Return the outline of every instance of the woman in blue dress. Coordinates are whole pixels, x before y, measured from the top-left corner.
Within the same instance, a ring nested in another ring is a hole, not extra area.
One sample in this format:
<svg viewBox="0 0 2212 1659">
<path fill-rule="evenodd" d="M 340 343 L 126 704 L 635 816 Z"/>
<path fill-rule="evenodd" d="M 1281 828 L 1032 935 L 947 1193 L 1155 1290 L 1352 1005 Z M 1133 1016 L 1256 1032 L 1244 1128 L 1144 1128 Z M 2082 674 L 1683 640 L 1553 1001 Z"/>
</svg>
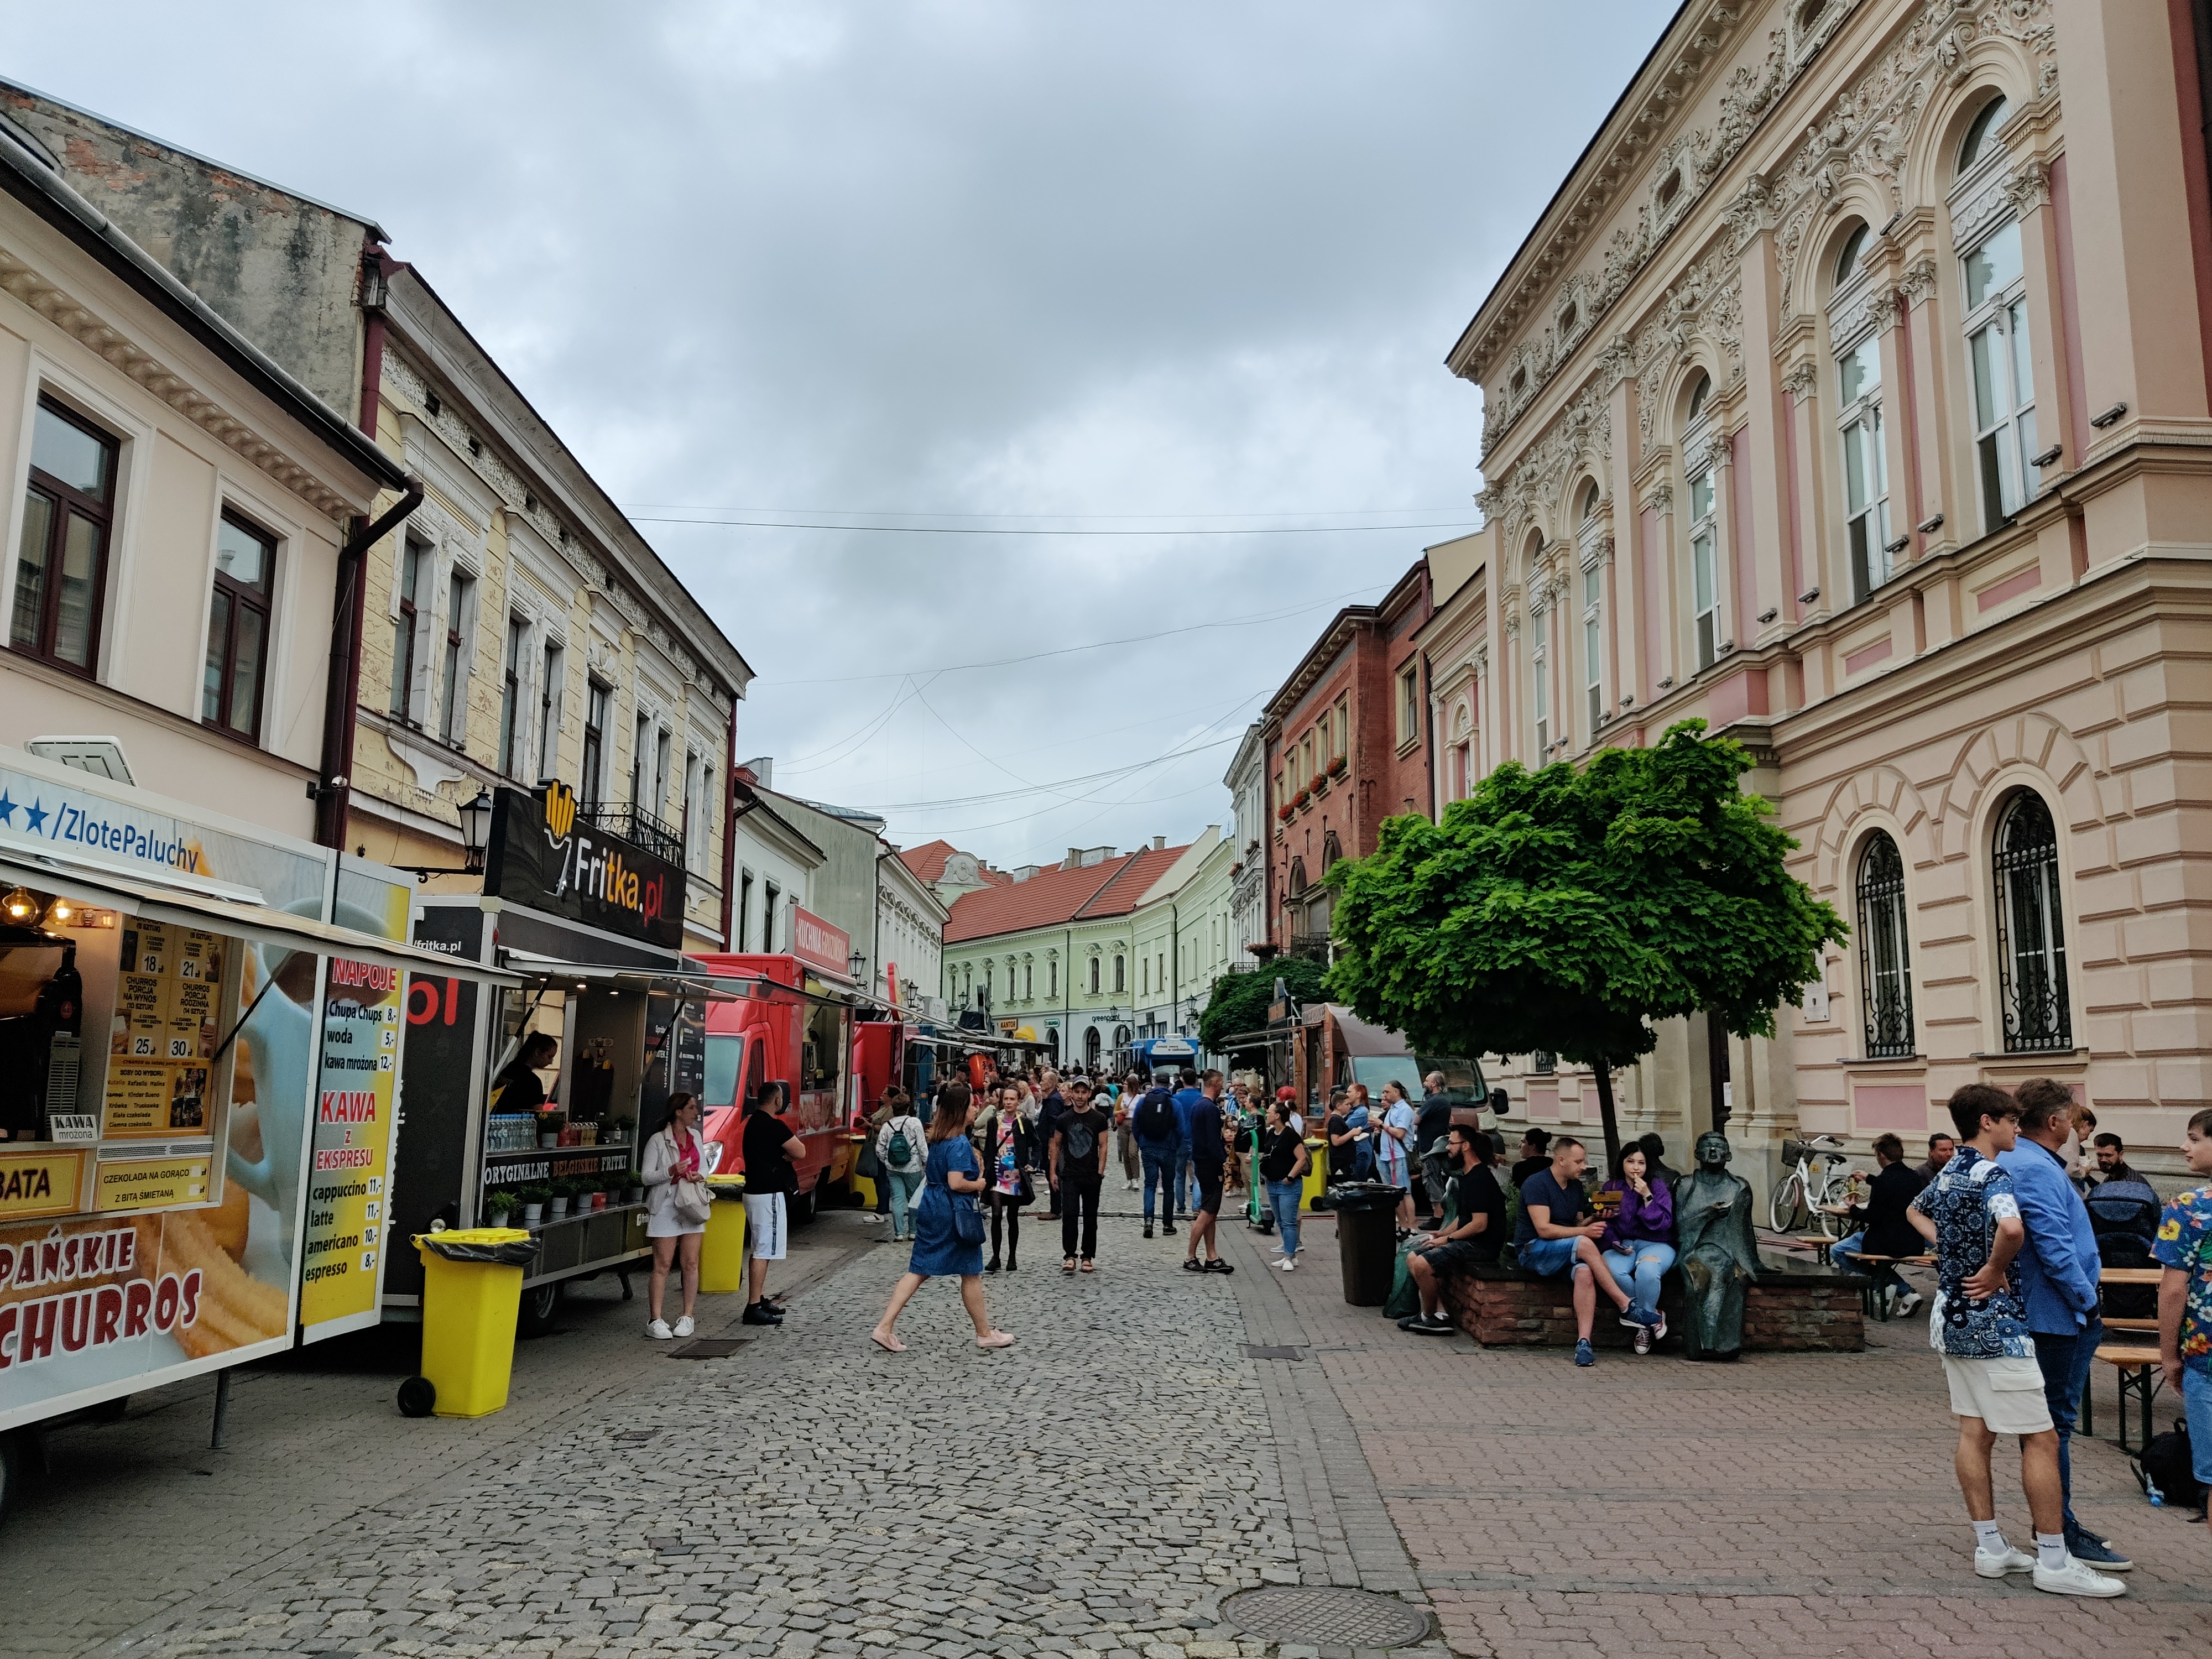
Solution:
<svg viewBox="0 0 2212 1659">
<path fill-rule="evenodd" d="M 1014 1336 L 990 1326 L 983 1296 L 981 1242 L 963 1242 L 956 1231 L 956 1210 L 963 1206 L 972 1211 L 976 1198 L 986 1188 L 978 1157 L 967 1132 L 975 1110 L 972 1095 L 966 1086 L 955 1083 L 944 1086 L 927 1131 L 929 1146 L 922 1194 L 913 1212 L 915 1240 L 908 1270 L 900 1279 L 871 1339 L 879 1347 L 893 1354 L 905 1351 L 894 1329 L 899 1315 L 920 1286 L 932 1277 L 957 1275 L 960 1278 L 962 1299 L 973 1322 L 979 1348 L 1000 1349 L 1012 1346 Z"/>
</svg>

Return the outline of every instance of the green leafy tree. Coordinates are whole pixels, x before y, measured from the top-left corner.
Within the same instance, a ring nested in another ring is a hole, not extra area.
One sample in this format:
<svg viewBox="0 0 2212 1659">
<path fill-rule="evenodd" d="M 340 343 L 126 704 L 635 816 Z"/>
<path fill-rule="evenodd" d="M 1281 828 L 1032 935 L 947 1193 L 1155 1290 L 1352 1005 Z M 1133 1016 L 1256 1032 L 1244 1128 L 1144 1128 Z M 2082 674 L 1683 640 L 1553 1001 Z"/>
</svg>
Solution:
<svg viewBox="0 0 2212 1659">
<path fill-rule="evenodd" d="M 1602 750 L 1580 768 L 1563 761 L 1533 772 L 1511 762 L 1484 778 L 1471 798 L 1448 806 L 1439 824 L 1411 815 L 1386 820 L 1372 856 L 1337 865 L 1326 878 L 1336 892 L 1331 992 L 1364 1018 L 1403 1032 L 1417 1052 L 1521 1054 L 1545 1049 L 1595 1068 L 1608 1158 L 1620 1149 L 1610 1069 L 1655 1048 L 1653 1023 L 1703 1010 L 1740 1035 L 1772 1036 L 1775 1010 L 1819 976 L 1822 948 L 1846 937 L 1843 920 L 1784 867 L 1796 842 L 1771 823 L 1771 807 L 1739 785 L 1751 759 L 1734 739 L 1705 738 L 1704 721 L 1680 722 L 1649 750 Z"/>
<path fill-rule="evenodd" d="M 1294 1000 L 1305 1002 L 1324 995 L 1326 969 L 1322 964 L 1302 958 L 1283 957 L 1253 972 L 1225 975 L 1216 980 L 1198 1028 L 1200 1045 L 1217 1054 L 1230 1052 L 1226 1039 L 1262 1030 L 1267 1025 L 1276 980 L 1281 978 Z"/>
</svg>

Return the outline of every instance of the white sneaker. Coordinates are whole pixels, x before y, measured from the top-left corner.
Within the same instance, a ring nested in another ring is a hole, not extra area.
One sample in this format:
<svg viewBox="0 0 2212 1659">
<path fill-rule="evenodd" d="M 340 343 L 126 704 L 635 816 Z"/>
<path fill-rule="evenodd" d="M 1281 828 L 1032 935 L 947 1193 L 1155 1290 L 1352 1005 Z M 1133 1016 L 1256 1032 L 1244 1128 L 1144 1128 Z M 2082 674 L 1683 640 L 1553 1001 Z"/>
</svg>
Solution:
<svg viewBox="0 0 2212 1659">
<path fill-rule="evenodd" d="M 2128 1588 L 2121 1578 L 2103 1574 L 2069 1554 L 2064 1567 L 2052 1571 L 2036 1565 L 2033 1569 L 2033 1583 L 2037 1589 L 2056 1594 L 2098 1598 L 2119 1597 Z"/>
<path fill-rule="evenodd" d="M 690 1316 L 685 1316 L 679 1318 L 673 1328 L 672 1334 L 675 1338 L 684 1338 L 691 1336 L 695 1330 L 694 1320 Z"/>
<path fill-rule="evenodd" d="M 2033 1554 L 2009 1547 L 2002 1552 L 1988 1552 L 1977 1548 L 1975 1554 L 1975 1571 L 1984 1578 L 2001 1578 L 2009 1574 L 2031 1571 L 2036 1568 L 2037 1559 Z"/>
<path fill-rule="evenodd" d="M 671 1340 L 674 1334 L 665 1320 L 656 1319 L 648 1322 L 646 1332 L 652 1340 Z"/>
<path fill-rule="evenodd" d="M 1281 1260 L 1278 1264 L 1282 1271 L 1287 1273 L 1295 1270 L 1295 1259 L 1286 1257 Z"/>
<path fill-rule="evenodd" d="M 1923 1298 L 1917 1292 L 1908 1291 L 1897 1300 L 1893 1308 L 1893 1316 L 1901 1317 L 1911 1315 L 1922 1305 Z"/>
</svg>

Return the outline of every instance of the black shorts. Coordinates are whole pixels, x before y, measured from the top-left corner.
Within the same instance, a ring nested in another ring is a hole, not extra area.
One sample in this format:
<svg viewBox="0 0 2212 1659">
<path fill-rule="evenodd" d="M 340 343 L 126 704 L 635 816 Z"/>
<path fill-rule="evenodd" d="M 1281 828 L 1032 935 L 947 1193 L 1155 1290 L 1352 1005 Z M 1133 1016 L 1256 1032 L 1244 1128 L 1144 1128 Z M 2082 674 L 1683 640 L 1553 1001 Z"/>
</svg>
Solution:
<svg viewBox="0 0 2212 1659">
<path fill-rule="evenodd" d="M 1200 1191 L 1196 1212 L 1218 1216 L 1221 1209 L 1224 1195 L 1225 1166 L 1216 1166 L 1211 1169 L 1201 1166 L 1194 1166 L 1194 1173 Z"/>
<path fill-rule="evenodd" d="M 1440 1276 L 1455 1273 L 1465 1273 L 1475 1266 L 1495 1264 L 1497 1255 L 1485 1252 L 1480 1246 L 1470 1241 L 1453 1241 L 1425 1248 L 1417 1252 L 1427 1260 L 1432 1270 Z"/>
</svg>

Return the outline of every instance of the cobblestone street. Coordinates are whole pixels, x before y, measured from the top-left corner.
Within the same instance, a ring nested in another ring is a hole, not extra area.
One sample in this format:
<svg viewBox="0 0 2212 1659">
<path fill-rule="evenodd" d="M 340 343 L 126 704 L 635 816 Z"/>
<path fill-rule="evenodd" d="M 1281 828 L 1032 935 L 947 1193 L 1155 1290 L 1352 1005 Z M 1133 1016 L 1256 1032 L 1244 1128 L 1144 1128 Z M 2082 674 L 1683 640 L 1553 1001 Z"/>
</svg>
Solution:
<svg viewBox="0 0 2212 1659">
<path fill-rule="evenodd" d="M 1341 1302 L 1332 1225 L 1311 1225 L 1304 1272 L 1265 1273 L 1255 1237 L 1228 1228 L 1233 1278 L 1180 1273 L 1181 1238 L 1139 1242 L 1133 1219 L 1109 1217 L 1097 1276 L 1063 1279 L 1050 1228 L 1034 1223 L 1020 1274 L 990 1281 L 994 1316 L 1021 1340 L 1001 1355 L 974 1349 L 950 1285 L 928 1287 L 907 1316 L 902 1358 L 869 1350 L 863 1335 L 905 1258 L 853 1215 L 834 1213 L 802 1234 L 784 1281 L 799 1287 L 789 1323 L 724 1358 L 688 1363 L 638 1340 L 642 1300 L 623 1305 L 612 1279 L 582 1287 L 556 1335 L 521 1345 L 509 1410 L 473 1423 L 400 1419 L 386 1367 L 258 1370 L 238 1381 L 227 1451 L 205 1450 L 205 1386 L 137 1402 L 125 1422 L 55 1435 L 49 1479 L 0 1540 L 9 1653 L 416 1656 L 665 1654 L 1310 1655 L 1335 1650 L 1241 1639 L 1218 1612 L 1224 1595 L 1265 1584 L 1360 1586 L 1428 1607 L 1452 1653 L 1541 1659 L 1571 1655 L 2042 1654 L 2099 1647 L 2150 1655 L 2202 1642 L 2204 1533 L 2144 1504 L 2109 1441 L 2077 1455 L 2080 1507 L 2141 1562 L 2125 1600 L 2090 1607 L 1972 1577 L 1948 1455 L 1953 1431 L 1917 1321 L 1877 1328 L 1868 1354 L 1754 1358 L 1727 1369 L 1613 1355 L 1578 1373 L 1563 1352 L 1482 1352 L 1462 1339 L 1421 1342 Z M 143 1571 L 118 1583 L 94 1540 L 128 1536 Z M 703 1304 L 702 1335 L 735 1325 L 734 1298 Z M 1999 1514 L 2017 1537 L 2026 1520 L 2001 1475 Z M 1437 1638 L 1396 1652 L 1441 1656 Z"/>
</svg>

